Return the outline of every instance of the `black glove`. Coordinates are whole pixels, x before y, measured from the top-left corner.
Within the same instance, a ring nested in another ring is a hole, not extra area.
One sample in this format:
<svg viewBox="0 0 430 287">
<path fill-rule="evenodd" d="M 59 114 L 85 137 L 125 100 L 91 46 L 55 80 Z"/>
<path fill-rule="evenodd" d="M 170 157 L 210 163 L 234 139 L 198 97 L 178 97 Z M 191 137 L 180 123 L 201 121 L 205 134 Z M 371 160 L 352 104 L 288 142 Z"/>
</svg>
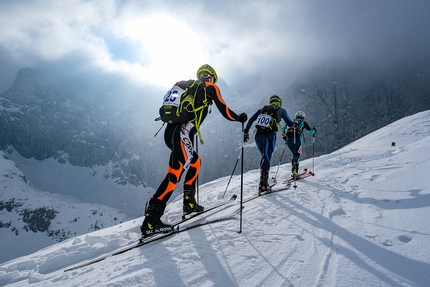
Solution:
<svg viewBox="0 0 430 287">
<path fill-rule="evenodd" d="M 247 114 L 244 112 L 238 115 L 239 117 L 239 122 L 243 123 L 247 121 Z"/>
<path fill-rule="evenodd" d="M 246 142 L 249 140 L 249 133 L 248 132 L 244 132 L 244 136 L 243 141 Z"/>
<path fill-rule="evenodd" d="M 313 127 L 314 133 L 314 135 L 317 131 L 318 130 L 314 127 L 316 126 Z"/>
</svg>

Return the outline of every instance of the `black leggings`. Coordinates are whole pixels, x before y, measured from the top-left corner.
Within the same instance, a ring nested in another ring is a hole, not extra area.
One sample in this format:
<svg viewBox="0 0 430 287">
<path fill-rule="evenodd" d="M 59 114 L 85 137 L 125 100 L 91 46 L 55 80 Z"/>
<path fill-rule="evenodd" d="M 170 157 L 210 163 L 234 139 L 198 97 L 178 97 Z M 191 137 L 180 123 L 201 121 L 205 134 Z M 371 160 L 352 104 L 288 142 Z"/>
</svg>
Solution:
<svg viewBox="0 0 430 287">
<path fill-rule="evenodd" d="M 157 204 L 161 205 L 165 208 L 167 202 L 171 196 L 175 188 L 179 182 L 184 171 L 187 171 L 185 177 L 184 186 L 194 186 L 200 169 L 201 161 L 193 146 L 193 141 L 196 130 L 192 123 L 186 123 L 184 124 L 168 124 L 165 131 L 164 137 L 165 143 L 171 151 L 167 172 L 165 177 L 153 196 L 151 197 L 150 204 Z"/>
</svg>

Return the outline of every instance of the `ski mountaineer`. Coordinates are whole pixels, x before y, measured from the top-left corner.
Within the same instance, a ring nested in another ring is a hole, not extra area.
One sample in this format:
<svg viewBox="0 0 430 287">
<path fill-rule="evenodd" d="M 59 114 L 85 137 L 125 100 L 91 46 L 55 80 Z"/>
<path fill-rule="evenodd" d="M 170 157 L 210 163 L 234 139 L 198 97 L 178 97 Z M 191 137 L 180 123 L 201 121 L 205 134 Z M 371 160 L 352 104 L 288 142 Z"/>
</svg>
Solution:
<svg viewBox="0 0 430 287">
<path fill-rule="evenodd" d="M 194 139 L 197 129 L 193 123 L 189 122 L 181 124 L 174 124 L 168 123 L 164 135 L 164 140 L 166 145 L 171 151 L 166 176 L 156 191 L 152 196 L 145 211 L 145 218 L 141 226 L 142 238 L 148 237 L 158 233 L 168 233 L 173 231 L 173 226 L 164 223 L 160 220 L 164 213 L 166 205 L 174 190 L 180 180 L 183 173 L 187 170 L 184 181 L 183 210 L 184 215 L 194 212 L 204 212 L 204 207 L 198 204 L 195 199 L 196 186 L 195 186 L 197 177 L 200 169 L 201 161 L 193 146 Z M 195 103 L 202 102 L 206 98 L 210 103 L 214 102 L 224 118 L 231 121 L 246 122 L 247 118 L 247 113 L 237 114 L 228 108 L 222 97 L 219 89 L 217 85 L 218 77 L 216 71 L 209 65 L 205 64 L 198 69 L 196 74 L 197 81 L 201 81 L 202 85 L 199 85 L 195 96 Z M 203 108 L 200 125 L 207 115 L 209 109 L 208 105 Z"/>
<path fill-rule="evenodd" d="M 271 192 L 270 186 L 268 182 L 271 158 L 276 145 L 276 134 L 278 130 L 278 124 L 280 128 L 280 120 L 283 119 L 288 126 L 294 128 L 294 123 L 289 116 L 286 110 L 282 106 L 282 100 L 277 95 L 273 95 L 269 101 L 269 105 L 266 105 L 255 112 L 249 120 L 244 130 L 244 142 L 249 141 L 249 131 L 254 121 L 257 120 L 256 126 L 255 143 L 261 155 L 260 169 L 259 195 L 266 193 Z"/>
<path fill-rule="evenodd" d="M 302 154 L 303 132 L 304 128 L 312 135 L 316 133 L 316 127 L 311 128 L 305 120 L 305 114 L 303 111 L 299 111 L 295 114 L 295 118 L 294 122 L 296 123 L 296 128 L 293 128 L 285 126 L 282 128 L 284 136 L 283 138 L 286 142 L 286 144 L 292 153 L 293 155 L 292 161 L 291 166 L 292 164 L 291 170 L 293 179 L 297 179 L 299 177 L 298 170 L 299 170 L 300 156 Z"/>
</svg>

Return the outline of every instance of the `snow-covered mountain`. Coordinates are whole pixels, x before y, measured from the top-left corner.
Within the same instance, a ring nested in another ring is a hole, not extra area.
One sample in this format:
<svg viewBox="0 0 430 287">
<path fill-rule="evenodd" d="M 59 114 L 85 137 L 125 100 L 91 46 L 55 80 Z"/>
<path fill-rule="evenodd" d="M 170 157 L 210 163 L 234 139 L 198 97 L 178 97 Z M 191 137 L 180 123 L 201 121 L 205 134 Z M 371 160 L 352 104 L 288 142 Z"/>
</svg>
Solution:
<svg viewBox="0 0 430 287">
<path fill-rule="evenodd" d="M 63 272 L 67 268 L 135 242 L 139 237 L 138 227 L 143 218 L 139 218 L 72 238 L 0 265 L 0 285 L 9 286 L 263 286 L 428 286 L 430 279 L 430 223 L 430 181 L 427 175 L 430 165 L 430 110 L 402 119 L 370 134 L 330 154 L 303 161 L 301 166 L 313 169 L 317 175 L 297 182 L 297 188 L 263 196 L 244 204 L 242 233 L 238 234 L 239 218 L 212 224 L 181 233 L 75 271 Z M 229 178 L 225 177 L 200 186 L 200 201 L 204 206 L 218 201 L 224 194 Z M 2 167 L 3 183 L 13 175 L 17 193 L 26 181 L 10 161 L 2 161 Z M 244 173 L 243 197 L 247 198 L 255 194 L 259 175 L 258 169 Z M 171 222 L 181 216 L 181 195 L 168 204 L 164 220 Z M 240 176 L 234 176 L 225 196 L 240 194 Z M 290 165 L 280 165 L 277 176 L 278 182 L 287 177 Z M 1 248 L 21 248 L 29 243 L 15 242 Z M 222 214 L 238 206 L 236 202 L 215 214 Z M 39 196 L 29 193 L 28 201 L 38 200 Z M 271 175 L 275 175 L 278 166 L 272 166 Z M 215 215 L 205 214 L 199 220 Z M 316 137 L 319 142 L 325 139 Z"/>
<path fill-rule="evenodd" d="M 65 190 L 71 195 L 43 191 L 35 187 L 18 167 L 24 159 L 12 154 L 17 161 L 12 161 L 7 153 L 0 152 L 0 171 L 1 179 L 0 202 L 0 234 L 1 262 L 20 256 L 32 253 L 42 248 L 75 236 L 114 225 L 130 219 L 128 214 L 102 204 L 97 204 L 96 195 L 101 196 L 101 201 L 107 196 L 111 200 L 116 200 L 115 194 L 104 189 L 102 184 L 109 186 L 108 182 L 98 181 L 89 175 L 85 176 L 81 169 L 65 164 L 62 168 L 70 168 L 70 176 L 81 176 L 83 180 L 89 178 L 93 179 L 92 184 L 84 189 L 87 194 L 81 195 L 87 199 L 84 201 L 79 199 L 79 186 L 70 186 L 66 179 L 55 177 L 55 163 L 34 160 L 33 168 L 37 171 L 41 169 L 41 164 L 49 164 L 54 169 L 45 176 L 51 176 L 52 184 L 60 186 L 57 181 L 62 182 Z M 106 191 L 104 195 L 97 194 L 91 189 Z M 37 173 L 28 172 L 32 177 L 37 178 Z M 75 169 L 82 173 L 71 172 Z M 72 196 L 73 190 L 77 196 Z M 18 248 L 10 248 L 14 245 Z M 112 188 L 116 186 L 111 184 Z"/>
</svg>

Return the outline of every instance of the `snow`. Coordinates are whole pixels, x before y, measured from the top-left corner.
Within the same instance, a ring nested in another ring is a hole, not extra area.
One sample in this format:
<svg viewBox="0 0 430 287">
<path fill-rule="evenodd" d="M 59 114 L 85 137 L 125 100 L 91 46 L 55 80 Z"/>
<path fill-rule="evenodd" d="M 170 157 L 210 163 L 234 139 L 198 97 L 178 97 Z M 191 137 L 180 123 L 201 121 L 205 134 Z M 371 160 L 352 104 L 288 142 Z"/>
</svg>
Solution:
<svg viewBox="0 0 430 287">
<path fill-rule="evenodd" d="M 430 111 L 425 111 L 395 122 L 333 153 L 301 162 L 301 168 L 314 169 L 316 175 L 297 182 L 297 187 L 260 197 L 244 204 L 242 233 L 239 233 L 239 217 L 186 231 L 83 268 L 67 272 L 63 270 L 136 242 L 143 217 L 69 239 L 26 256 L 14 259 L 0 265 L 0 285 L 9 286 L 302 286 L 430 286 L 430 194 L 428 172 L 430 168 Z M 222 199 L 229 177 L 225 177 L 200 186 L 200 203 L 207 206 Z M 254 170 L 244 174 L 244 199 L 256 194 L 259 172 Z M 167 205 L 165 220 L 171 222 L 181 217 L 181 195 Z M 240 176 L 233 176 L 226 197 L 234 193 L 240 195 Z M 196 221 L 228 212 L 238 206 L 240 199 L 214 214 L 206 214 Z M 287 177 L 291 165 L 285 164 L 279 168 L 278 182 Z M 271 175 L 275 174 L 278 166 L 272 166 Z"/>
<path fill-rule="evenodd" d="M 142 215 L 142 206 L 141 202 L 146 202 L 154 190 L 151 188 L 144 188 L 142 193 L 142 186 L 124 185 L 115 184 L 115 180 L 109 176 L 112 169 L 112 162 L 106 166 L 80 167 L 72 166 L 69 162 L 61 163 L 54 159 L 50 158 L 40 161 L 33 158 L 28 159 L 24 158 L 17 152 L 10 147 L 8 156 L 19 168 L 33 186 L 39 189 L 73 197 L 84 202 L 95 203 L 114 207 L 129 216 L 136 217 Z M 66 153 L 61 156 L 68 158 Z"/>
</svg>

